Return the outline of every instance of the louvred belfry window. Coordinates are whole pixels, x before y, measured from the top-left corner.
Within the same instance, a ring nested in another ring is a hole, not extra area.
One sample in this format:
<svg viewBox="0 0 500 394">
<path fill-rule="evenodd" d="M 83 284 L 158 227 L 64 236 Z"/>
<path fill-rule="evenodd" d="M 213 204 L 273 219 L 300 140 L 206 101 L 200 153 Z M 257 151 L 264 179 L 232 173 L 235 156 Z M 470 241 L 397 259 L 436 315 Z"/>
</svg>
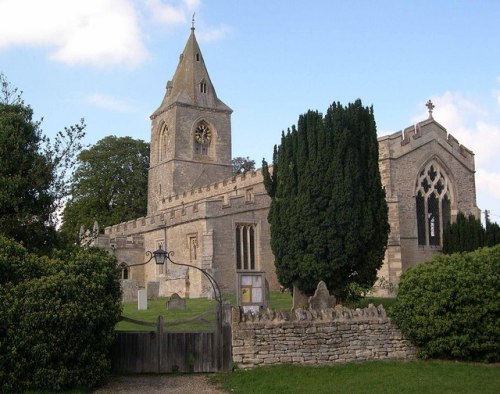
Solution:
<svg viewBox="0 0 500 394">
<path fill-rule="evenodd" d="M 420 172 L 416 184 L 416 210 L 418 233 L 418 245 L 425 245 L 438 246 L 442 244 L 442 236 L 443 228 L 451 221 L 451 186 L 448 178 L 443 170 L 436 162 L 431 162 Z"/>
</svg>

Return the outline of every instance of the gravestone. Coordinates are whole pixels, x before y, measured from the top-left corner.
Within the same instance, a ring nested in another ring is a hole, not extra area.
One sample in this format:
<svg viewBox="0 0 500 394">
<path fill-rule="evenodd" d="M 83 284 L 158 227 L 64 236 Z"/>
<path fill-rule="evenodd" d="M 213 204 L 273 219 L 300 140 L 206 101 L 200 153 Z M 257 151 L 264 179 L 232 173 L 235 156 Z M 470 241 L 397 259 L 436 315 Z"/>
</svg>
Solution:
<svg viewBox="0 0 500 394">
<path fill-rule="evenodd" d="M 139 289 L 137 293 L 138 305 L 138 310 L 147 310 L 148 307 L 147 302 L 147 290 L 145 289 Z"/>
<path fill-rule="evenodd" d="M 177 293 L 173 293 L 170 298 L 167 302 L 166 306 L 168 311 L 169 310 L 184 310 L 186 307 L 186 300 L 180 297 Z"/>
<path fill-rule="evenodd" d="M 148 300 L 156 300 L 159 298 L 159 294 L 160 282 L 156 281 L 149 281 L 151 282 L 147 282 L 147 296 Z"/>
<path fill-rule="evenodd" d="M 315 292 L 313 296 L 309 297 L 309 310 L 313 310 L 319 312 L 328 308 L 334 308 L 336 303 L 336 298 L 330 294 L 326 285 L 324 281 L 320 281 Z"/>
<path fill-rule="evenodd" d="M 308 296 L 300 291 L 300 290 L 296 284 L 294 284 L 293 287 L 293 305 L 292 309 L 294 310 L 299 308 L 304 309 L 306 309 L 308 305 Z"/>
<path fill-rule="evenodd" d="M 120 281 L 122 293 L 122 300 L 123 302 L 127 302 L 136 301 L 137 299 L 137 292 L 139 288 L 139 285 L 137 280 L 129 279 L 121 279 Z"/>
</svg>

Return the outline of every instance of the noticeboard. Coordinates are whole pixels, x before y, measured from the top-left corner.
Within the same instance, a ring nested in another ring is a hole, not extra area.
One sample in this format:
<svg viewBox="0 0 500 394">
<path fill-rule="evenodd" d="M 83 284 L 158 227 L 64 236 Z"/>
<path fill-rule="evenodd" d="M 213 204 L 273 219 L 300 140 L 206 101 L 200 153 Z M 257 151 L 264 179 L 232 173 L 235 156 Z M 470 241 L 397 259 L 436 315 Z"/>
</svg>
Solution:
<svg viewBox="0 0 500 394">
<path fill-rule="evenodd" d="M 239 306 L 247 307 L 251 306 L 259 308 L 262 307 L 267 307 L 267 292 L 265 276 L 265 272 L 259 271 L 237 271 L 237 282 L 238 286 L 237 291 L 237 302 Z"/>
</svg>

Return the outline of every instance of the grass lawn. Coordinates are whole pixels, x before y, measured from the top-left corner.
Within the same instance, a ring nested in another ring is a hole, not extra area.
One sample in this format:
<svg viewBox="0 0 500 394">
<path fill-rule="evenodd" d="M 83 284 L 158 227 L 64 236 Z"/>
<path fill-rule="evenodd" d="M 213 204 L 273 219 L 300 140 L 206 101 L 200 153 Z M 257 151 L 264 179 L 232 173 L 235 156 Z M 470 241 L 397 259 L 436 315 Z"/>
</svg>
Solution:
<svg viewBox="0 0 500 394">
<path fill-rule="evenodd" d="M 181 311 L 167 311 L 166 306 L 167 298 L 161 298 L 157 300 L 148 300 L 148 310 L 137 310 L 137 302 L 128 302 L 123 304 L 123 310 L 122 315 L 132 319 L 150 322 L 156 322 L 159 315 L 163 316 L 166 324 L 167 331 L 177 331 L 212 330 L 215 323 L 215 314 L 216 302 L 205 298 L 193 299 L 186 299 L 186 309 Z M 292 295 L 288 292 L 273 291 L 270 295 L 269 308 L 276 310 L 290 310 L 292 306 Z M 387 311 L 394 302 L 396 298 L 366 298 L 351 307 L 358 307 L 362 308 L 367 306 L 371 303 L 377 306 L 382 303 Z M 153 327 L 141 326 L 130 322 L 120 321 L 116 327 L 117 330 L 126 330 L 149 331 L 156 329 Z M 193 318 L 207 311 L 207 316 L 203 317 L 207 322 L 191 322 L 183 324 L 173 324 L 181 321 Z M 226 295 L 224 299 L 230 301 L 232 305 L 236 305 L 236 295 Z"/>
<path fill-rule="evenodd" d="M 261 367 L 246 371 L 238 370 L 230 374 L 218 374 L 211 377 L 211 382 L 216 383 L 226 391 L 233 393 L 298 393 L 353 393 L 373 394 L 380 393 L 405 393 L 468 394 L 479 393 L 483 394 L 494 393 L 500 393 L 500 367 L 496 365 L 433 361 L 412 361 L 410 362 L 375 362 L 355 363 L 320 367 L 285 365 L 266 367 Z"/>
</svg>

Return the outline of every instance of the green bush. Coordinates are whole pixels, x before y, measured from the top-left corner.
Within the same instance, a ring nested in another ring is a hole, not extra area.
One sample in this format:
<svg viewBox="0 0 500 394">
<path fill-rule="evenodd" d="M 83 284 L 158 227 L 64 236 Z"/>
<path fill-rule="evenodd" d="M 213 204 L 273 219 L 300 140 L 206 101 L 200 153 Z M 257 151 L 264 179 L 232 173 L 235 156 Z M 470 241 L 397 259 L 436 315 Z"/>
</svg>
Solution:
<svg viewBox="0 0 500 394">
<path fill-rule="evenodd" d="M 419 355 L 424 358 L 432 358 L 496 362 L 500 361 L 500 245 L 490 248 L 482 248 L 470 253 L 443 255 L 413 268 L 402 275 L 396 303 L 393 308 L 392 317 L 405 336 L 419 348 Z"/>
<path fill-rule="evenodd" d="M 77 386 L 92 387 L 102 381 L 109 371 L 108 351 L 114 337 L 114 327 L 121 313 L 120 291 L 115 259 L 102 251 L 93 249 L 77 251 L 63 260 L 50 260 L 31 255 L 3 240 L 0 245 L 1 266 L 17 280 L 0 284 L 0 391 L 21 391 L 30 389 L 59 390 Z M 23 260 L 29 265 L 33 278 L 22 275 Z M 12 261 L 16 263 L 9 267 L 8 256 L 13 251 Z"/>
</svg>

